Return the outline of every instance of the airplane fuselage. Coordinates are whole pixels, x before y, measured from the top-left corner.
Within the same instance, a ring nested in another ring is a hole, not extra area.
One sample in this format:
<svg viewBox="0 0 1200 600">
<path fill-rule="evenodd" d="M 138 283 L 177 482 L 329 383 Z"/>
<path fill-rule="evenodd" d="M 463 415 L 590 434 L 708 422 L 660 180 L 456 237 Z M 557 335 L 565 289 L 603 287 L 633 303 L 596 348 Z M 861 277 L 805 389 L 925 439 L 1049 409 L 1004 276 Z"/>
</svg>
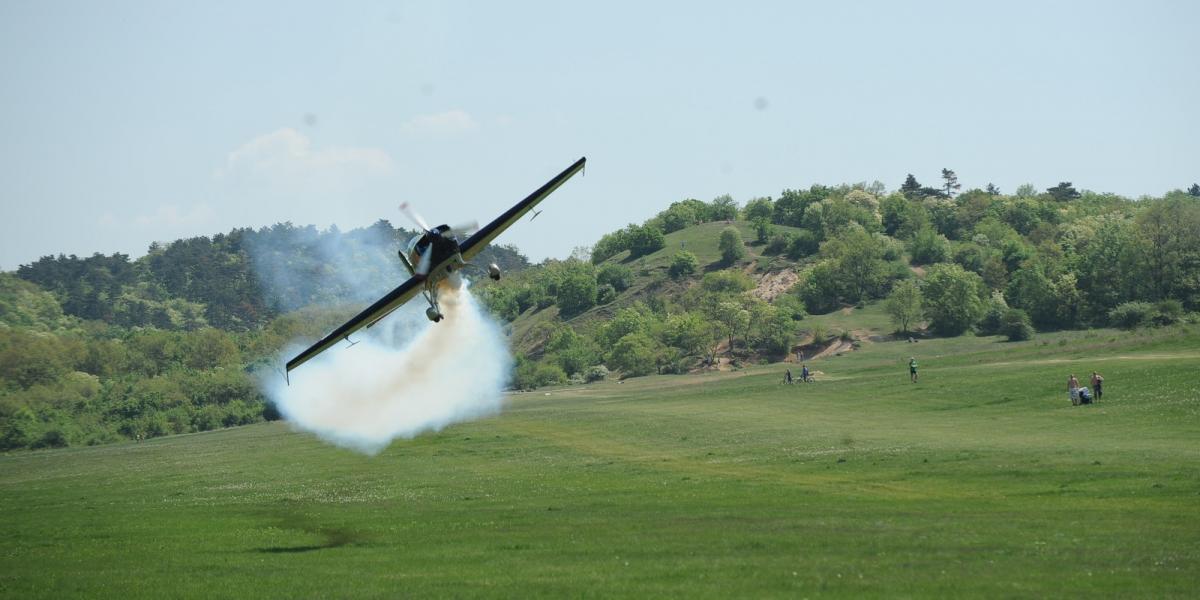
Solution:
<svg viewBox="0 0 1200 600">
<path fill-rule="evenodd" d="M 423 277 L 427 280 L 436 280 L 448 274 L 465 266 L 465 262 L 459 250 L 459 242 L 453 235 L 443 233 L 449 229 L 446 225 L 442 225 L 429 232 L 412 238 L 405 253 L 407 257 L 406 266 L 409 270 L 411 275 Z M 429 265 L 428 272 L 422 275 L 418 273 L 423 257 L 429 251 Z"/>
</svg>

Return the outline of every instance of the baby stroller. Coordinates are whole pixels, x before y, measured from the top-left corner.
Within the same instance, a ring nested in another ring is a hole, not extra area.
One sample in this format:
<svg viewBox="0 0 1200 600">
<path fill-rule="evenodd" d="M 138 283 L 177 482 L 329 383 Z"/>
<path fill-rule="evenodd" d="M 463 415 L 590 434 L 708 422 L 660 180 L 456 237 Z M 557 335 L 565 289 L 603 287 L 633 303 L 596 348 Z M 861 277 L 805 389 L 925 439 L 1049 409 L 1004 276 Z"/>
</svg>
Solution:
<svg viewBox="0 0 1200 600">
<path fill-rule="evenodd" d="M 1078 389 L 1079 403 L 1082 404 L 1092 404 L 1092 394 L 1088 387 L 1082 387 Z"/>
</svg>

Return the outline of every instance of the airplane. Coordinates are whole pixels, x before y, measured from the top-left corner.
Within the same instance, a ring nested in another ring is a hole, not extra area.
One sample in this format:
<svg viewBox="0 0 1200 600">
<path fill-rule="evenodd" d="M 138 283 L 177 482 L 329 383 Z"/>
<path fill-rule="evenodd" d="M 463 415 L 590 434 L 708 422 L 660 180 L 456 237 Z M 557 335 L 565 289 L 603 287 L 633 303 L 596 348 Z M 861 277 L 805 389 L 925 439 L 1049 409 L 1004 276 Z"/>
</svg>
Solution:
<svg viewBox="0 0 1200 600">
<path fill-rule="evenodd" d="M 383 297 L 286 363 L 285 377 L 293 370 L 342 340 L 350 341 L 349 336 L 364 327 L 371 327 L 420 293 L 429 304 L 425 315 L 435 324 L 443 319 L 438 303 L 438 285 L 456 271 L 469 267 L 477 267 L 469 262 L 496 237 L 583 168 L 587 157 L 583 157 L 488 224 L 460 242 L 459 236 L 474 228 L 473 224 L 456 227 L 442 225 L 432 228 L 404 202 L 400 209 L 420 227 L 423 233 L 416 235 L 399 252 L 399 257 L 410 275 L 408 279 Z M 499 280 L 501 275 L 499 267 L 493 263 L 486 268 L 490 279 Z"/>
</svg>

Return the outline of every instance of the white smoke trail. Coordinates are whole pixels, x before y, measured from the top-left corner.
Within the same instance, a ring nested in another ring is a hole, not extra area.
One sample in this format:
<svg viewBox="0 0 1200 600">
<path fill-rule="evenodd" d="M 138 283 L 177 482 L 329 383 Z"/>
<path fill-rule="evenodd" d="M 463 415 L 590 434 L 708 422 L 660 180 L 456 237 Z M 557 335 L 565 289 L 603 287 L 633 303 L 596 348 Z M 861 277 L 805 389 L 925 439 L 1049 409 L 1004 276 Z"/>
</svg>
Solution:
<svg viewBox="0 0 1200 600">
<path fill-rule="evenodd" d="M 263 387 L 285 417 L 295 427 L 312 432 L 330 443 L 373 455 L 385 448 L 396 438 L 411 438 L 424 432 L 440 430 L 450 424 L 499 413 L 512 364 L 502 331 L 478 305 L 465 286 L 444 285 L 440 295 L 440 304 L 446 319 L 434 326 L 426 321 L 418 327 L 416 320 L 424 320 L 423 311 L 399 309 L 374 328 L 380 329 L 391 320 L 391 328 L 376 337 L 365 337 L 353 347 L 335 346 L 292 372 L 290 386 L 273 378 Z M 395 335 L 405 331 L 420 331 L 414 336 Z"/>
</svg>

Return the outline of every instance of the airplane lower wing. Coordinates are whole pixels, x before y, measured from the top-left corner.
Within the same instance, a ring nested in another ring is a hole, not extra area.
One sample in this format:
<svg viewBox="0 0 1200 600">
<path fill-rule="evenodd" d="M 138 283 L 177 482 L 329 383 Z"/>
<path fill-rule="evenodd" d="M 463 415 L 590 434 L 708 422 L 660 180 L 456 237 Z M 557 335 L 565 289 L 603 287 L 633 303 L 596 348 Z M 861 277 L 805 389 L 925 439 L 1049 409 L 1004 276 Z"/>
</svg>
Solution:
<svg viewBox="0 0 1200 600">
<path fill-rule="evenodd" d="M 464 259 L 469 261 L 487 246 L 491 241 L 574 175 L 585 167 L 586 157 L 583 157 L 493 221 L 479 230 L 460 245 L 459 250 Z"/>
<path fill-rule="evenodd" d="M 424 277 L 412 277 L 313 345 L 286 363 L 286 371 L 289 372 L 360 329 L 371 325 L 413 298 L 421 289 L 424 283 Z"/>
</svg>

